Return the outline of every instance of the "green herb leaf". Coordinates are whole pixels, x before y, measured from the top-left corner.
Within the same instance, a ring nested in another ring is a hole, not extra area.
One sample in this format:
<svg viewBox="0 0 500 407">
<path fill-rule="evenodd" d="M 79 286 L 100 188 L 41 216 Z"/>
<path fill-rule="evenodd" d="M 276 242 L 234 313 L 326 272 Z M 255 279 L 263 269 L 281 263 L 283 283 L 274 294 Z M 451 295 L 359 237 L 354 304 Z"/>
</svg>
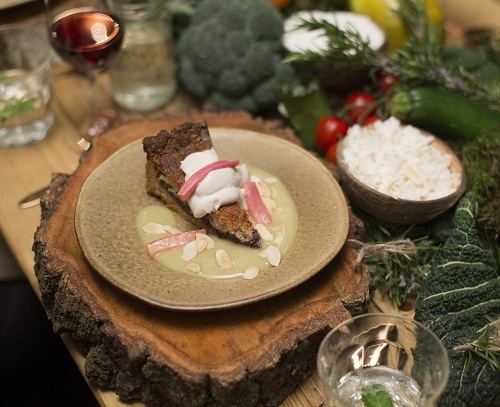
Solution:
<svg viewBox="0 0 500 407">
<path fill-rule="evenodd" d="M 28 112 L 34 109 L 35 101 L 37 100 L 33 97 L 23 101 L 13 98 L 9 99 L 5 104 L 2 110 L 0 110 L 0 122 L 8 120 L 15 116 Z"/>
<path fill-rule="evenodd" d="M 409 306 L 417 301 L 426 275 L 434 258 L 438 252 L 441 242 L 441 238 L 435 235 L 429 226 L 424 226 L 413 225 L 408 227 L 402 226 L 390 225 L 362 214 L 358 214 L 365 223 L 367 237 L 366 243 L 376 245 L 382 245 L 405 241 L 414 245 L 415 250 L 413 254 L 384 250 L 378 253 L 374 252 L 364 259 L 370 269 L 373 282 L 383 295 L 388 297 L 393 305 L 399 309 Z"/>
<path fill-rule="evenodd" d="M 328 99 L 320 88 L 313 83 L 308 87 L 300 86 L 296 86 L 291 89 L 285 89 L 280 97 L 281 101 L 285 107 L 290 121 L 306 149 L 312 150 L 316 150 L 315 137 L 315 128 L 319 121 L 327 115 L 331 114 L 331 110 Z"/>
<path fill-rule="evenodd" d="M 379 384 L 375 384 L 373 385 L 364 387 L 361 389 L 362 395 L 362 401 L 366 407 L 393 407 L 394 405 L 389 393 L 385 388 L 385 387 Z"/>
</svg>

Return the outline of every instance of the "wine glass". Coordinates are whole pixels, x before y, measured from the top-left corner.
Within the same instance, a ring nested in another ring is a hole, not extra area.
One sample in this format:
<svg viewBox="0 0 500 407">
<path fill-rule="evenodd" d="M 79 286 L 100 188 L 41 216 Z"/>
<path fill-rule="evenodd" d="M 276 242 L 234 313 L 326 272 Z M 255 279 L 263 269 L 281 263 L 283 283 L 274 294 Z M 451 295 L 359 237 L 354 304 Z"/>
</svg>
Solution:
<svg viewBox="0 0 500 407">
<path fill-rule="evenodd" d="M 96 97 L 96 84 L 99 73 L 107 67 L 120 50 L 124 33 L 124 27 L 121 21 L 119 0 L 44 0 L 46 9 L 49 39 L 52 46 L 59 56 L 76 70 L 84 72 L 88 75 L 90 86 L 90 119 L 81 127 L 85 136 L 95 136 L 101 134 L 111 126 L 116 113 L 109 110 L 97 110 Z"/>
</svg>

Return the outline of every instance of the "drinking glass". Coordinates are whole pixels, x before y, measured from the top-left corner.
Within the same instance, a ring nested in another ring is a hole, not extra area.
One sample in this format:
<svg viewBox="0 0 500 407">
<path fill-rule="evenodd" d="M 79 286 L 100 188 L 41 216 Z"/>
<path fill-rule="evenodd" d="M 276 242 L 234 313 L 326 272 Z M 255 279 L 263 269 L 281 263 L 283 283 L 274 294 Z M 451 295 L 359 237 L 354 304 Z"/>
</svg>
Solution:
<svg viewBox="0 0 500 407">
<path fill-rule="evenodd" d="M 52 47 L 63 60 L 71 65 L 75 70 L 85 72 L 88 76 L 90 84 L 90 115 L 89 119 L 82 129 L 85 135 L 94 136 L 101 134 L 111 126 L 116 113 L 108 110 L 97 110 L 96 96 L 96 83 L 99 73 L 107 67 L 120 50 L 124 33 L 124 29 L 121 19 L 119 0 L 44 0 L 46 9 L 49 38 Z"/>
<path fill-rule="evenodd" d="M 317 363 L 318 373 L 323 385 L 324 403 L 325 407 L 338 407 L 374 405 L 388 405 L 381 403 L 381 398 L 391 398 L 395 407 L 424 407 L 436 406 L 448 380 L 449 368 L 447 353 L 440 340 L 432 331 L 413 319 L 399 315 L 383 314 L 363 314 L 349 319 L 332 330 L 323 340 L 318 351 Z M 368 398 L 373 402 L 367 404 Z"/>
<path fill-rule="evenodd" d="M 17 146 L 23 146 L 44 140 L 51 130 L 54 119 L 51 107 L 53 93 L 52 74 L 52 52 L 44 33 L 44 26 L 39 24 L 23 25 L 0 26 L 0 87 L 0 146 L 12 147 Z"/>
</svg>

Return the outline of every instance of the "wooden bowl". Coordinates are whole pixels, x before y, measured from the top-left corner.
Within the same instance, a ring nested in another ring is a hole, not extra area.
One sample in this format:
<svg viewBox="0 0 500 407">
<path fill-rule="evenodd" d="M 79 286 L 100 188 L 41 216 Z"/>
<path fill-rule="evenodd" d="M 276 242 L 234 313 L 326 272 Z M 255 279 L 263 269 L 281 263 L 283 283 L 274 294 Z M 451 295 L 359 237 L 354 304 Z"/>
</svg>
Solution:
<svg viewBox="0 0 500 407">
<path fill-rule="evenodd" d="M 438 199 L 419 201 L 413 200 L 397 199 L 373 189 L 360 181 L 349 171 L 343 155 L 344 141 L 340 141 L 337 152 L 337 160 L 341 181 L 342 188 L 352 203 L 368 214 L 380 220 L 399 225 L 407 225 L 425 223 L 435 218 L 449 209 L 456 203 L 466 190 L 466 178 L 464 169 L 460 161 L 451 148 L 438 138 L 434 137 L 432 143 L 439 149 L 452 157 L 452 159 L 449 167 L 451 171 L 461 173 L 461 178 L 460 183 L 455 191 L 449 195 Z"/>
</svg>

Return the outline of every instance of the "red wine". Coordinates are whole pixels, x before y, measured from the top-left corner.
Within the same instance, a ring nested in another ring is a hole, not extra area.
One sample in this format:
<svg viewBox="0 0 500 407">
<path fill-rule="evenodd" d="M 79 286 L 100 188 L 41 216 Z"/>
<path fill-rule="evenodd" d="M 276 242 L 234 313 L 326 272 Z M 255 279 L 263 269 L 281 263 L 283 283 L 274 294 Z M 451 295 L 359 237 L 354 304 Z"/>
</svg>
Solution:
<svg viewBox="0 0 500 407">
<path fill-rule="evenodd" d="M 76 8 L 56 17 L 52 25 L 50 39 L 55 50 L 64 60 L 78 69 L 86 71 L 105 68 L 120 49 L 123 38 L 123 34 L 118 17 L 110 13 L 87 8 Z"/>
</svg>

